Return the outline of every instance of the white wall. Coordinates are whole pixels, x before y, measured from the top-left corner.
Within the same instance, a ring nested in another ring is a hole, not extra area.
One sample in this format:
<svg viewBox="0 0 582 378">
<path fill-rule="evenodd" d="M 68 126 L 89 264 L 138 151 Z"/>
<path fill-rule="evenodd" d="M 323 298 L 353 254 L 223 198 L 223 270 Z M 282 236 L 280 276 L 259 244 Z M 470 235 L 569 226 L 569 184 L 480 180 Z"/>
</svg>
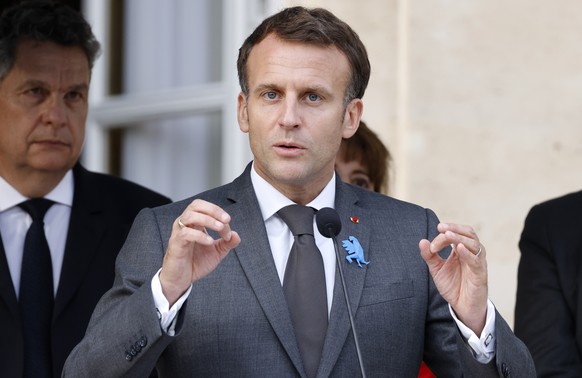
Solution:
<svg viewBox="0 0 582 378">
<path fill-rule="evenodd" d="M 358 32 L 368 49 L 372 66 L 371 82 L 365 98 L 364 118 L 381 136 L 395 156 L 395 180 L 392 195 L 435 209 L 441 220 L 474 225 L 487 251 L 489 271 L 490 296 L 504 317 L 512 324 L 519 253 L 517 245 L 525 217 L 530 207 L 540 201 L 582 188 L 582 105 L 582 45 L 579 41 L 582 34 L 582 2 L 575 0 L 484 0 L 462 1 L 441 0 L 427 1 L 397 0 L 308 0 L 283 2 L 288 5 L 324 6 L 346 21 Z"/>
</svg>

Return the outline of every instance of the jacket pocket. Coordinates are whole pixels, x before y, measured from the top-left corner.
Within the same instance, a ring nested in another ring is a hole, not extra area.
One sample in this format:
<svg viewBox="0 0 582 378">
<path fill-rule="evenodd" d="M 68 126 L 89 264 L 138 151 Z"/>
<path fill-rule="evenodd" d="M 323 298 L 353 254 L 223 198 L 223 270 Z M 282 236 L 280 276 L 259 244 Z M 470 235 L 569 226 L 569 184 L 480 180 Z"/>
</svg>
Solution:
<svg viewBox="0 0 582 378">
<path fill-rule="evenodd" d="M 359 306 L 361 307 L 391 301 L 414 297 L 414 288 L 412 280 L 405 280 L 403 281 L 391 282 L 384 284 L 375 286 L 365 287 L 363 291 Z"/>
</svg>

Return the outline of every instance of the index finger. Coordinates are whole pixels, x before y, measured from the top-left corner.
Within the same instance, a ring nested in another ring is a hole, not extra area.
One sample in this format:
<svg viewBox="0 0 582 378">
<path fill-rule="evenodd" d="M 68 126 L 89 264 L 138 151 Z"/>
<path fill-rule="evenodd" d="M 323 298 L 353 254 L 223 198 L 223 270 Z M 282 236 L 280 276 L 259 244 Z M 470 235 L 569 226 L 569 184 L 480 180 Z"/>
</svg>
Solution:
<svg viewBox="0 0 582 378">
<path fill-rule="evenodd" d="M 466 225 L 462 225 L 454 223 L 439 223 L 437 227 L 440 233 L 445 233 L 446 231 L 450 231 L 463 236 L 473 239 L 477 240 L 478 239 L 473 227 Z"/>
<path fill-rule="evenodd" d="M 194 212 L 204 214 L 215 219 L 220 221 L 226 223 L 230 222 L 230 218 L 229 214 L 216 204 L 200 199 L 194 199 L 186 208 L 183 215 L 186 215 L 186 212 Z"/>
<path fill-rule="evenodd" d="M 197 199 L 188 205 L 178 219 L 185 227 L 200 229 L 209 228 L 220 233 L 222 237 L 226 235 L 230 232 L 230 228 L 228 225 L 231 219 L 230 215 L 219 206 L 207 201 L 199 199 Z"/>
<path fill-rule="evenodd" d="M 456 245 L 461 244 L 468 248 L 473 253 L 477 253 L 477 252 L 481 246 L 481 243 L 478 236 L 474 230 L 471 226 L 461 225 L 452 223 L 448 224 L 446 223 L 442 223 L 438 225 L 439 231 L 443 232 L 446 236 L 446 240 Z"/>
</svg>

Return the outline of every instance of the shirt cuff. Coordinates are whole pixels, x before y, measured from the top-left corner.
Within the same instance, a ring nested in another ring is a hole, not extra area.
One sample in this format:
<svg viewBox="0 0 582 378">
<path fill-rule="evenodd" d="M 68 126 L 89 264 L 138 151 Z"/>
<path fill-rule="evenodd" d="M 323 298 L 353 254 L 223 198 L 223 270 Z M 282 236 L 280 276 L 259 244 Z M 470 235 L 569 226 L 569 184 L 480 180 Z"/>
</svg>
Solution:
<svg viewBox="0 0 582 378">
<path fill-rule="evenodd" d="M 159 277 L 161 267 L 151 280 L 151 288 L 161 328 L 170 336 L 175 336 L 175 327 L 177 314 L 188 297 L 192 289 L 192 286 L 181 296 L 171 308 L 169 308 L 169 303 L 164 295 L 162 291 L 161 283 Z"/>
<path fill-rule="evenodd" d="M 495 345 L 496 341 L 495 334 L 495 309 L 493 303 L 488 299 L 487 306 L 486 322 L 480 338 L 471 329 L 466 326 L 458 319 L 450 305 L 449 304 L 449 309 L 452 316 L 465 340 L 472 350 L 475 358 L 478 362 L 485 364 L 490 362 L 495 356 Z"/>
</svg>

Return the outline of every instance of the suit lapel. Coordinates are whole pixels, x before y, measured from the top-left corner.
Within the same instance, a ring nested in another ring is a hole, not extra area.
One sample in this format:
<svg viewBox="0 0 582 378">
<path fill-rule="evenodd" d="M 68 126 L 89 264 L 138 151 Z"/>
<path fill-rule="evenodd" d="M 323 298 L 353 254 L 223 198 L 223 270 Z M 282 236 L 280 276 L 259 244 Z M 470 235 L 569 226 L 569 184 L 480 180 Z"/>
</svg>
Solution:
<svg viewBox="0 0 582 378">
<path fill-rule="evenodd" d="M 232 229 L 238 231 L 242 241 L 235 252 L 264 312 L 274 331 L 299 372 L 304 376 L 305 374 L 286 302 L 273 259 L 261 212 L 251 182 L 249 173 L 250 164 L 244 174 L 239 177 L 232 187 L 237 188 L 226 195 L 234 202 L 226 210 L 232 217 Z M 342 223 L 342 230 L 338 236 L 338 246 L 352 310 L 355 317 L 363 289 L 367 266 L 360 268 L 356 263 L 348 264 L 345 258 L 347 254 L 340 242 L 354 235 L 363 247 L 366 260 L 369 258 L 368 253 L 370 226 L 366 224 L 368 213 L 357 205 L 358 197 L 349 187 L 338 180 L 336 194 L 336 207 Z M 333 303 L 319 372 L 319 376 L 329 376 L 343 348 L 351 329 L 341 281 L 336 267 Z M 349 219 L 354 216 L 361 221 L 357 224 Z"/>
<path fill-rule="evenodd" d="M 54 319 L 56 319 L 75 293 L 92 261 L 94 256 L 98 250 L 98 241 L 102 238 L 107 222 L 99 219 L 99 215 L 102 211 L 98 187 L 90 182 L 90 174 L 77 164 L 74 169 L 74 182 L 75 188 L 70 220 L 64 254 L 64 259 L 55 302 Z"/>
<path fill-rule="evenodd" d="M 367 269 L 367 265 L 358 266 L 356 262 L 349 264 L 345 258 L 347 254 L 341 243 L 350 236 L 356 236 L 363 248 L 367 262 L 369 258 L 368 254 L 370 225 L 366 223 L 368 219 L 366 211 L 357 205 L 358 198 L 350 188 L 338 180 L 336 195 L 336 210 L 339 214 L 342 225 L 342 229 L 337 238 L 340 255 L 340 260 L 343 270 L 353 315 L 357 318 L 357 310 L 362 293 Z M 351 329 L 350 323 L 338 267 L 336 267 L 335 281 L 332 308 L 324 347 L 322 360 L 318 376 L 329 376 L 343 348 Z M 352 217 L 357 217 L 358 223 L 351 220 Z"/>
<path fill-rule="evenodd" d="M 234 251 L 251 286 L 263 310 L 275 333 L 298 371 L 304 375 L 302 362 L 283 291 L 273 259 L 271 250 L 262 216 L 256 196 L 250 180 L 249 167 L 244 174 L 238 178 L 233 187 L 238 188 L 226 195 L 235 203 L 226 209 L 233 219 L 231 223 L 232 229 L 237 231 L 241 237 L 241 242 Z"/>
</svg>

